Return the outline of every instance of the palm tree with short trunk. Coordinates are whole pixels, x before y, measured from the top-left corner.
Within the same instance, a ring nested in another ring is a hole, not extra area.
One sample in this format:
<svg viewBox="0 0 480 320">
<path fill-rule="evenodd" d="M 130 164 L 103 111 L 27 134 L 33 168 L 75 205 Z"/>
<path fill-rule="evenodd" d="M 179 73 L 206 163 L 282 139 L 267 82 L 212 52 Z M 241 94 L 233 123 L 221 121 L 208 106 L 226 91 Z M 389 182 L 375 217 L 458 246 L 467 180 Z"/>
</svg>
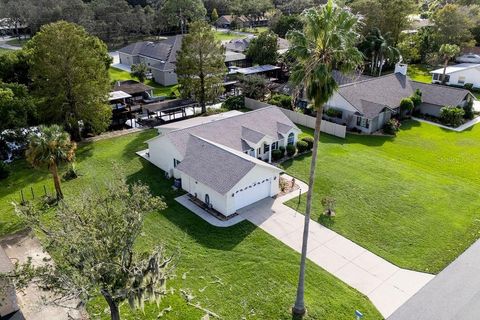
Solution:
<svg viewBox="0 0 480 320">
<path fill-rule="evenodd" d="M 351 13 L 348 9 L 339 7 L 330 0 L 321 7 L 308 9 L 302 13 L 305 28 L 301 31 L 290 31 L 287 37 L 291 43 L 290 52 L 297 61 L 292 69 L 291 80 L 297 88 L 304 87 L 307 97 L 313 105 L 316 112 L 314 139 L 310 169 L 306 205 L 299 278 L 296 299 L 292 312 L 296 316 L 303 316 L 306 311 L 304 299 L 305 264 L 306 260 L 309 226 L 314 188 L 317 153 L 320 135 L 320 129 L 324 104 L 330 99 L 339 86 L 331 75 L 334 68 L 346 73 L 353 71 L 363 64 L 363 54 L 355 47 L 360 37 L 359 31 L 360 23 L 360 17 Z"/>
<path fill-rule="evenodd" d="M 452 44 L 442 44 L 439 50 L 439 54 L 444 63 L 444 65 L 442 77 L 442 84 L 446 84 L 446 71 L 449 61 L 454 58 L 454 57 L 460 53 L 460 47 L 456 45 Z"/>
<path fill-rule="evenodd" d="M 61 163 L 70 163 L 75 160 L 76 143 L 71 141 L 69 134 L 62 129 L 59 125 L 53 125 L 51 126 L 39 126 L 39 134 L 31 134 L 29 144 L 26 154 L 27 161 L 35 168 L 46 166 L 52 175 L 53 177 L 57 200 L 63 199 L 63 194 L 61 189 L 61 185 L 58 168 Z"/>
</svg>

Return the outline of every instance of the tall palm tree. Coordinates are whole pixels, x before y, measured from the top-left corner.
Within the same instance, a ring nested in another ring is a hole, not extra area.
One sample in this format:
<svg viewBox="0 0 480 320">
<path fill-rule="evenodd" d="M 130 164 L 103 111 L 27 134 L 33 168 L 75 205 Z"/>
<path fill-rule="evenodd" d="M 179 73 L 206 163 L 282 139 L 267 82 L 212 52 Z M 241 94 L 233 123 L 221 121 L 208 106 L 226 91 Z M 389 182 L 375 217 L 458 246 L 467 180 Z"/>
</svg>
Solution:
<svg viewBox="0 0 480 320">
<path fill-rule="evenodd" d="M 63 195 L 58 170 L 58 166 L 62 163 L 68 163 L 73 162 L 75 157 L 76 143 L 71 141 L 69 134 L 63 130 L 59 125 L 53 125 L 49 127 L 45 126 L 39 126 L 39 133 L 31 135 L 28 148 L 26 152 L 27 161 L 36 168 L 46 166 L 51 173 L 53 177 L 57 200 L 63 199 Z"/>
<path fill-rule="evenodd" d="M 373 28 L 370 32 L 365 39 L 364 45 L 366 53 L 371 56 L 371 71 L 372 75 L 376 75 L 381 76 L 384 64 L 388 60 L 392 62 L 396 62 L 400 59 L 400 54 L 399 50 L 395 47 L 390 45 L 390 32 L 383 35 L 378 28 Z"/>
<path fill-rule="evenodd" d="M 332 75 L 332 70 L 336 68 L 345 73 L 351 72 L 360 66 L 363 61 L 363 55 L 356 47 L 359 37 L 360 18 L 346 9 L 337 6 L 330 0 L 319 8 L 308 9 L 301 14 L 304 21 L 304 29 L 300 31 L 292 31 L 287 34 L 291 44 L 290 53 L 297 59 L 292 71 L 291 80 L 297 88 L 304 87 L 307 97 L 312 103 L 316 111 L 314 142 L 308 182 L 309 189 L 307 195 L 301 259 L 298 286 L 295 304 L 292 311 L 295 316 L 302 316 L 306 312 L 304 299 L 305 263 L 306 259 L 310 216 L 311 211 L 314 188 L 317 153 L 320 135 L 320 128 L 323 110 L 323 106 L 339 87 Z"/>
<path fill-rule="evenodd" d="M 444 63 L 442 78 L 441 80 L 443 85 L 446 83 L 446 71 L 449 61 L 454 58 L 454 57 L 460 53 L 460 47 L 456 45 L 452 44 L 442 44 L 439 50 L 439 52 L 440 56 Z"/>
</svg>

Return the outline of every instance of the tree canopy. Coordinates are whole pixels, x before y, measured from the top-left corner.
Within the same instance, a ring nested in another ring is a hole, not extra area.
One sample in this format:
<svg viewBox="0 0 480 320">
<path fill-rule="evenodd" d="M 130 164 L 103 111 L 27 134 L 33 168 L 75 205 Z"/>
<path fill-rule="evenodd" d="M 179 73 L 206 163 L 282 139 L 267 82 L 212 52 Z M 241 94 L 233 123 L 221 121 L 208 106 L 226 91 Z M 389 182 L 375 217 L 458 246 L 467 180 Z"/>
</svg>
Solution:
<svg viewBox="0 0 480 320">
<path fill-rule="evenodd" d="M 261 65 L 269 64 L 276 65 L 278 58 L 278 36 L 274 33 L 270 31 L 259 33 L 259 36 L 251 40 L 247 50 L 246 55 L 253 63 Z"/>
<path fill-rule="evenodd" d="M 18 83 L 4 83 L 0 82 L 0 132 L 6 129 L 13 129 L 24 128 L 38 123 L 37 111 L 35 101 L 30 95 L 26 86 Z"/>
<path fill-rule="evenodd" d="M 66 130 L 72 134 L 75 139 L 80 139 L 80 127 L 81 123 L 89 131 L 96 133 L 104 131 L 110 125 L 111 109 L 107 102 L 110 85 L 108 70 L 111 59 L 108 54 L 105 44 L 97 38 L 89 35 L 81 26 L 62 21 L 43 26 L 41 30 L 27 43 L 26 48 L 30 56 L 30 74 L 35 94 L 40 98 L 42 102 L 39 114 L 43 123 L 52 123 L 63 124 Z"/>
<path fill-rule="evenodd" d="M 69 198 L 60 203 L 54 212 L 55 216 L 47 225 L 42 218 L 43 212 L 32 205 L 24 206 L 16 205 L 16 212 L 31 226 L 41 231 L 51 253 L 55 258 L 55 266 L 50 265 L 35 268 L 28 264 L 23 266 L 23 270 L 33 270 L 33 272 L 24 272 L 36 276 L 42 285 L 51 289 L 65 299 L 79 297 L 83 303 L 102 295 L 110 307 L 111 320 L 120 320 L 119 304 L 126 301 L 134 308 L 143 308 L 144 302 L 148 300 L 159 303 L 160 299 L 167 294 L 166 282 L 172 270 L 172 256 L 166 256 L 165 248 L 160 245 L 150 252 L 137 252 L 134 245 L 142 230 L 145 215 L 154 210 L 162 210 L 167 207 L 161 198 L 152 196 L 147 186 L 139 182 L 130 185 L 119 175 L 105 184 L 105 189 L 93 188 L 86 190 L 77 198 Z M 116 167 L 116 172 L 122 171 Z"/>
<path fill-rule="evenodd" d="M 203 113 L 206 111 L 206 103 L 212 101 L 218 97 L 224 89 L 222 85 L 227 71 L 224 61 L 224 54 L 225 50 L 220 41 L 215 39 L 215 35 L 210 25 L 203 21 L 193 22 L 190 29 L 190 33 L 184 36 L 181 49 L 177 56 L 176 70 L 179 80 L 181 95 L 185 98 L 191 98 L 197 101 L 201 104 Z"/>
</svg>

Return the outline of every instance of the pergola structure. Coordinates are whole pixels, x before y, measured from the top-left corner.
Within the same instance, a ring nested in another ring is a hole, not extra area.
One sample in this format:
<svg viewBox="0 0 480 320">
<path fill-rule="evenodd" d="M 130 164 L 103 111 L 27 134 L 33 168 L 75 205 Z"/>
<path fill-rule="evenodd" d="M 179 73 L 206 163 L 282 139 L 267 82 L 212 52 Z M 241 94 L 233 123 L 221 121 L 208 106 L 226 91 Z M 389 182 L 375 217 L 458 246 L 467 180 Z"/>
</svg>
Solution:
<svg viewBox="0 0 480 320">
<path fill-rule="evenodd" d="M 169 100 L 145 105 L 143 105 L 143 110 L 148 112 L 148 120 L 145 122 L 149 122 L 152 125 L 157 125 L 159 121 L 159 123 L 163 123 L 176 121 L 191 117 L 197 114 L 197 108 L 201 108 L 198 102 L 192 100 L 177 99 L 173 100 Z M 157 121 L 151 121 L 152 117 Z"/>
</svg>

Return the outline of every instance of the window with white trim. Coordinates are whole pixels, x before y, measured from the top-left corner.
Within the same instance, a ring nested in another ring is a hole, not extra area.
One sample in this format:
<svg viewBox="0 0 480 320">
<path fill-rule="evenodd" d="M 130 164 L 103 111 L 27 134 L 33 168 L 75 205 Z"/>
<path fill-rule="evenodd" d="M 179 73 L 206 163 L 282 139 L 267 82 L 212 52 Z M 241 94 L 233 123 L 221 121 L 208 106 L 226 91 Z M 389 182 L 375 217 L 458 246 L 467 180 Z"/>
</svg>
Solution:
<svg viewBox="0 0 480 320">
<path fill-rule="evenodd" d="M 295 136 L 293 132 L 289 134 L 288 137 L 287 144 L 289 145 L 293 145 L 295 141 L 293 140 L 295 140 Z"/>
<path fill-rule="evenodd" d="M 361 127 L 366 128 L 368 129 L 370 124 L 370 120 L 368 118 L 357 116 L 357 126 Z"/>
<path fill-rule="evenodd" d="M 272 146 L 272 150 L 277 150 L 278 148 L 278 141 L 277 141 L 273 143 Z"/>
</svg>

